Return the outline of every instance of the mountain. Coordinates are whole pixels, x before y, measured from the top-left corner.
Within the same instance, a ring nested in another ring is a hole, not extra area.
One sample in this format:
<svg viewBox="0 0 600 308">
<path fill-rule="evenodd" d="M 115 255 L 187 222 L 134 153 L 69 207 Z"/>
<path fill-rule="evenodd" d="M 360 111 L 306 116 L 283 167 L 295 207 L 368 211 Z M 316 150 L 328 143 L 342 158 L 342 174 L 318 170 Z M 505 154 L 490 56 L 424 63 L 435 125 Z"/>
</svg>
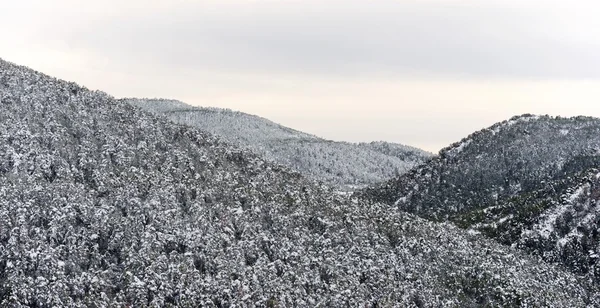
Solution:
<svg viewBox="0 0 600 308">
<path fill-rule="evenodd" d="M 504 244 L 519 247 L 538 255 L 548 261 L 561 263 L 578 274 L 585 274 L 600 282 L 596 268 L 597 256 L 600 251 L 597 234 L 599 226 L 595 214 L 598 195 L 593 192 L 595 185 L 594 168 L 600 167 L 600 119 L 586 117 L 564 118 L 558 117 L 523 115 L 482 130 L 441 151 L 439 156 L 404 175 L 358 193 L 368 200 L 397 205 L 400 209 L 434 221 L 451 221 L 463 228 L 486 235 Z"/>
<path fill-rule="evenodd" d="M 0 307 L 117 307 L 130 306 L 174 307 L 305 306 L 438 307 L 522 306 L 580 307 L 600 304 L 597 290 L 573 274 L 512 249 L 444 223 L 433 223 L 382 204 L 350 199 L 281 166 L 266 161 L 251 152 L 236 148 L 208 133 L 152 115 L 101 92 L 94 91 L 0 60 Z"/>
<path fill-rule="evenodd" d="M 362 143 L 358 144 L 330 141 L 285 127 L 260 117 L 226 109 L 193 107 L 174 100 L 152 99 L 123 99 L 128 103 L 167 117 L 175 122 L 192 126 L 213 133 L 233 144 L 247 148 L 270 160 L 289 167 L 313 178 L 325 182 L 343 190 L 352 190 L 383 181 L 404 172 L 430 158 L 431 154 L 422 150 L 403 145 L 383 142 Z"/>
</svg>

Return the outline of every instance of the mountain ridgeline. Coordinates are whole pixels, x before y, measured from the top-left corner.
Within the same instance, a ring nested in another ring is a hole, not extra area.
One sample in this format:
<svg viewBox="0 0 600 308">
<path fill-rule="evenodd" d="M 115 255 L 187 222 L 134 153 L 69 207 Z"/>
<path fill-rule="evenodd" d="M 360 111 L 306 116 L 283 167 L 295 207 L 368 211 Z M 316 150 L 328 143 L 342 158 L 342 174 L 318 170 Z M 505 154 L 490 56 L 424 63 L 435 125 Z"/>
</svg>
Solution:
<svg viewBox="0 0 600 308">
<path fill-rule="evenodd" d="M 101 92 L 94 91 L 0 60 L 0 307 L 242 307 L 362 307 L 473 307 L 490 306 L 581 307 L 600 304 L 596 289 L 570 272 L 446 223 L 434 223 L 383 204 L 351 199 L 332 192 L 329 188 L 195 128 L 180 125 L 141 110 Z"/>
<path fill-rule="evenodd" d="M 482 130 L 441 151 L 439 156 L 401 176 L 379 185 L 360 191 L 358 195 L 369 200 L 396 205 L 400 209 L 434 221 L 451 221 L 459 226 L 495 239 L 504 244 L 522 248 L 551 262 L 558 262 L 578 274 L 588 275 L 589 279 L 600 282 L 599 270 L 597 266 L 599 247 L 597 207 L 598 199 L 596 169 L 600 167 L 600 119 L 586 117 L 564 118 L 558 117 L 523 115 Z"/>
<path fill-rule="evenodd" d="M 122 99 L 126 102 L 157 114 L 163 115 L 177 123 L 188 125 L 213 133 L 233 144 L 250 149 L 268 159 L 289 167 L 315 179 L 320 180 L 343 190 L 352 190 L 381 182 L 399 174 L 403 174 L 411 168 L 429 159 L 433 155 L 422 150 L 403 145 L 384 142 L 360 143 L 334 142 L 285 127 L 260 117 L 226 109 L 192 107 L 176 100 L 153 99 Z"/>
</svg>

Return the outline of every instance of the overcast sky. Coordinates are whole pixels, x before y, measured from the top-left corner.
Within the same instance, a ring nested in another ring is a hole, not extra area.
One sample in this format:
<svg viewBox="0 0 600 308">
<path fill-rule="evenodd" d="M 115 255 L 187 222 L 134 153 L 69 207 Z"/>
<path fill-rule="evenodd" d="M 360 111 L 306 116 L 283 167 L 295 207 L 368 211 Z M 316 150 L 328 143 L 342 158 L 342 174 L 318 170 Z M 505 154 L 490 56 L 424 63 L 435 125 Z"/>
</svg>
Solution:
<svg viewBox="0 0 600 308">
<path fill-rule="evenodd" d="M 528 113 L 571 116 L 580 114 L 600 117 L 600 1 L 508 0 L 223 0 L 194 1 L 120 0 L 87 1 L 65 0 L 43 1 L 18 0 L 0 3 L 0 58 L 121 97 L 159 97 L 179 99 L 192 105 L 224 107 L 259 115 L 288 126 L 334 140 L 357 141 L 385 140 L 412 145 L 435 151 L 477 130 L 517 114 Z"/>
</svg>

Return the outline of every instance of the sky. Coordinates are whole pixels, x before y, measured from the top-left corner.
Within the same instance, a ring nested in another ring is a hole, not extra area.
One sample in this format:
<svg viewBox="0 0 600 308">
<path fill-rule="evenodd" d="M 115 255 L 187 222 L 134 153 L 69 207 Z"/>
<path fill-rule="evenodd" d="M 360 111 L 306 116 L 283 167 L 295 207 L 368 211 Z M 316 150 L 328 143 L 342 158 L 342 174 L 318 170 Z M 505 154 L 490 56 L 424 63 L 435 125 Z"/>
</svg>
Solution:
<svg viewBox="0 0 600 308">
<path fill-rule="evenodd" d="M 572 116 L 579 115 L 600 116 L 600 1 L 590 0 L 557 1 L 553 0 L 224 0 L 187 1 L 129 0 L 78 1 L 73 0 L 19 0 L 0 3 L 0 58 L 119 97 L 176 98 L 192 105 L 229 108 L 259 115 L 284 125 L 329 139 L 352 142 L 382 140 L 412 145 L 434 152 L 478 130 L 516 115 L 526 113 Z"/>
</svg>

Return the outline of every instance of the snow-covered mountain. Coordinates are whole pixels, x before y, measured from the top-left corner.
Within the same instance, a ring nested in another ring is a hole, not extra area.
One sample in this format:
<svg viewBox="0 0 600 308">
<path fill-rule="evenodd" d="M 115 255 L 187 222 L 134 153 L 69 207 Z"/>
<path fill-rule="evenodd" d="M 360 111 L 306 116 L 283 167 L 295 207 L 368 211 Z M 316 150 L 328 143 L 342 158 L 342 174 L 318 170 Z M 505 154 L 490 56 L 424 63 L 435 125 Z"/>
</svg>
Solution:
<svg viewBox="0 0 600 308">
<path fill-rule="evenodd" d="M 525 306 L 580 307 L 599 304 L 597 292 L 574 274 L 445 223 L 429 222 L 389 206 L 346 198 L 281 166 L 266 161 L 251 152 L 230 145 L 211 134 L 152 115 L 101 92 L 97 92 L 0 60 L 0 307 L 170 307 L 255 307 L 358 307 L 362 306 L 433 307 Z"/>
<path fill-rule="evenodd" d="M 215 134 L 231 143 L 247 148 L 271 160 L 289 167 L 313 178 L 328 183 L 345 190 L 352 190 L 357 187 L 362 187 L 383 181 L 400 174 L 430 158 L 431 154 L 419 149 L 403 145 L 384 142 L 360 143 L 335 142 L 285 127 L 260 117 L 226 109 L 193 107 L 174 100 L 152 99 L 123 99 L 128 103 L 167 117 L 177 123 L 193 126 Z"/>
<path fill-rule="evenodd" d="M 594 192 L 597 183 L 595 168 L 600 168 L 600 119 L 585 117 L 568 118 L 525 115 L 498 124 L 478 132 L 441 151 L 438 157 L 400 177 L 358 193 L 369 200 L 394 204 L 401 209 L 435 221 L 451 221 L 459 226 L 495 239 L 504 244 L 522 248 L 543 258 L 548 261 L 561 263 L 578 274 L 583 274 L 600 283 L 600 271 L 596 268 L 600 246 L 598 242 L 599 220 L 596 213 L 599 195 Z"/>
</svg>

